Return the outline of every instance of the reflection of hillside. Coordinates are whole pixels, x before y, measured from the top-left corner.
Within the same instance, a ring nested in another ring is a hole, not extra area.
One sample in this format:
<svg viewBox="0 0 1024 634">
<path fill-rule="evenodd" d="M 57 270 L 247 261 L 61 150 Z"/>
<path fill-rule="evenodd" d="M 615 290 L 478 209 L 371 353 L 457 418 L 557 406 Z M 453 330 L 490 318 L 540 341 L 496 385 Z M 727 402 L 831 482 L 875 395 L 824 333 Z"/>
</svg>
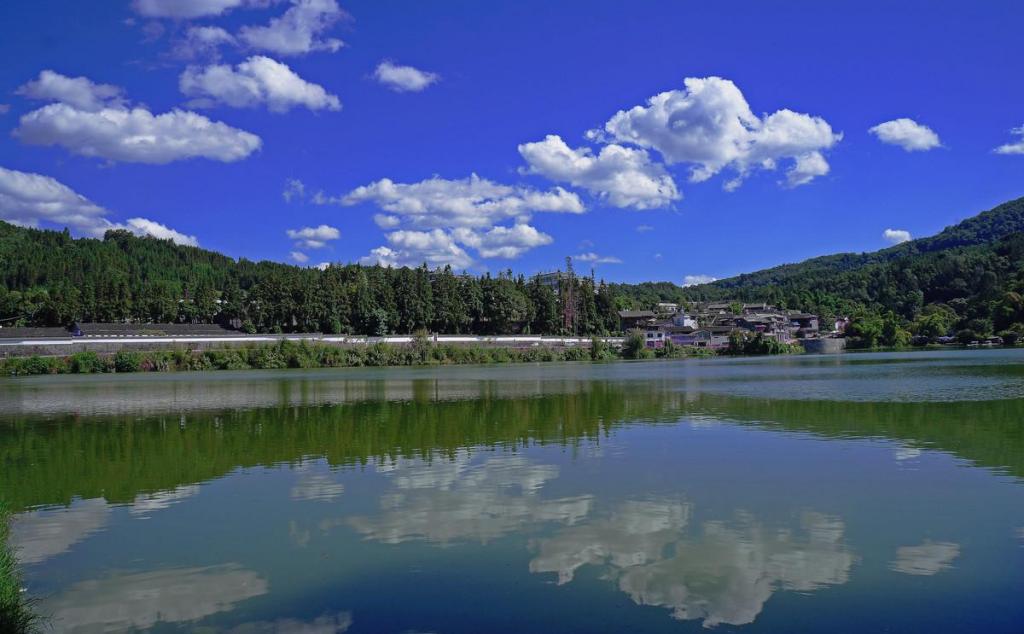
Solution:
<svg viewBox="0 0 1024 634">
<path fill-rule="evenodd" d="M 963 402 L 863 402 L 742 398 L 716 394 L 701 394 L 687 401 L 680 415 L 700 415 L 788 431 L 795 431 L 840 438 L 882 438 L 906 443 L 916 447 L 942 450 L 974 462 L 979 466 L 1003 470 L 1017 477 L 1024 477 L 1024 399 Z"/>
<path fill-rule="evenodd" d="M 513 447 L 536 443 L 572 446 L 610 434 L 619 425 L 635 422 L 670 422 L 682 417 L 718 419 L 839 438 L 875 437 L 892 439 L 913 446 L 947 451 L 985 467 L 1001 469 L 1024 478 L 1024 400 L 957 402 L 849 402 L 747 398 L 690 391 L 666 381 L 575 381 L 501 384 L 447 385 L 434 379 L 421 379 L 392 386 L 358 387 L 359 399 L 330 404 L 170 414 L 48 418 L 26 416 L 0 425 L 0 492 L 16 510 L 39 504 L 68 503 L 73 498 L 105 497 L 110 502 L 131 502 L 140 494 L 172 490 L 221 476 L 238 467 L 296 463 L 308 457 L 323 457 L 333 466 L 362 465 L 374 460 L 422 457 L 452 460 L 462 448 L 476 446 Z M 338 391 L 313 385 L 306 388 L 312 403 Z M 280 401 L 293 404 L 296 385 L 280 388 L 290 395 Z"/>
<path fill-rule="evenodd" d="M 604 383 L 575 384 L 567 391 L 524 398 L 493 398 L 480 394 L 469 400 L 434 400 L 433 381 L 425 381 L 412 400 L 394 401 L 373 400 L 312 407 L 294 407 L 155 415 L 140 419 L 134 416 L 66 417 L 43 420 L 31 416 L 0 425 L 0 492 L 16 510 L 40 504 L 69 503 L 72 498 L 104 497 L 111 502 L 131 502 L 141 493 L 169 490 L 219 477 L 239 467 L 296 463 L 310 457 L 323 457 L 333 466 L 365 465 L 372 460 L 411 458 L 453 459 L 464 446 L 515 447 L 533 443 L 575 446 L 585 440 L 597 440 L 625 421 L 670 421 L 684 395 L 653 386 Z"/>
</svg>

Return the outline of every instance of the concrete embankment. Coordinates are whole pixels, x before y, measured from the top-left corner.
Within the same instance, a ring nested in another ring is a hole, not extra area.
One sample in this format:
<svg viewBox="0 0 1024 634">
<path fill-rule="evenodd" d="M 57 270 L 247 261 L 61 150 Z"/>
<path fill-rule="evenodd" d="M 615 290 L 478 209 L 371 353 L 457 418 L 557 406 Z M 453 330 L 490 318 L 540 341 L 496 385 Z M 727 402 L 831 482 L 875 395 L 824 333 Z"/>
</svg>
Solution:
<svg viewBox="0 0 1024 634">
<path fill-rule="evenodd" d="M 80 337 L 28 339 L 0 339 L 0 358 L 36 356 L 65 356 L 88 351 L 100 354 L 114 354 L 123 350 L 143 352 L 178 348 L 199 351 L 244 346 L 275 344 L 282 340 L 342 346 L 362 346 L 383 343 L 394 345 L 411 345 L 416 338 L 409 336 L 361 337 L 323 335 L 314 333 L 285 335 L 241 335 L 178 337 L 144 336 L 126 337 Z M 430 337 L 430 341 L 438 345 L 526 348 L 542 346 L 558 349 L 573 347 L 590 347 L 591 339 L 587 337 L 496 336 L 490 337 L 449 335 Z M 623 339 L 619 337 L 604 337 L 604 341 L 613 346 L 621 346 Z"/>
</svg>

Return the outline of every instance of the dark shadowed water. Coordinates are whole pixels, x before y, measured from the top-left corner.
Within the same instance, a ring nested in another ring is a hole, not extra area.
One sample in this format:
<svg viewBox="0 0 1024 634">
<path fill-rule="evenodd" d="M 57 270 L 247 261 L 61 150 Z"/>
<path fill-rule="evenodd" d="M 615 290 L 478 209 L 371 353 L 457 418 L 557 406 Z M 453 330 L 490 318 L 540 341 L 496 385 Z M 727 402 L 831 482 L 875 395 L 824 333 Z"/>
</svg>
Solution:
<svg viewBox="0 0 1024 634">
<path fill-rule="evenodd" d="M 0 493 L 16 512 L 13 532 L 28 587 L 55 631 L 330 632 L 681 632 L 702 630 L 761 632 L 1023 632 L 1024 620 L 1024 352 L 1010 350 L 635 363 L 28 378 L 0 380 Z"/>
</svg>

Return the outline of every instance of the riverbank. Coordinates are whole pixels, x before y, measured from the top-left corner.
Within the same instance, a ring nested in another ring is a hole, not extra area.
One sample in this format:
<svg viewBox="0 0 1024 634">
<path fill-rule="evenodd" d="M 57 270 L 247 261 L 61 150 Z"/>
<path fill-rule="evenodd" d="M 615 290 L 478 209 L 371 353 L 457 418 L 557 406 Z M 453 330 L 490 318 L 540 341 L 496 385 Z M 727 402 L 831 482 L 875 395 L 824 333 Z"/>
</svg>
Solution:
<svg viewBox="0 0 1024 634">
<path fill-rule="evenodd" d="M 435 344 L 424 337 L 405 345 L 380 343 L 361 346 L 341 346 L 303 341 L 281 341 L 277 343 L 199 350 L 178 347 L 162 350 L 138 351 L 122 351 L 112 354 L 100 354 L 90 351 L 64 356 L 11 357 L 0 361 L 0 375 L 15 376 L 58 374 L 118 373 L 303 368 L 410 366 L 553 362 L 564 361 L 608 361 L 620 359 L 715 357 L 714 351 L 699 348 L 669 347 L 656 350 L 628 345 L 618 349 L 597 338 L 590 345 L 558 349 L 543 346 L 514 348 Z"/>
<path fill-rule="evenodd" d="M 38 616 L 32 611 L 31 601 L 22 590 L 22 579 L 14 552 L 9 542 L 10 528 L 9 524 L 11 515 L 5 503 L 0 502 L 0 632 L 15 634 L 25 634 L 37 631 Z"/>
</svg>

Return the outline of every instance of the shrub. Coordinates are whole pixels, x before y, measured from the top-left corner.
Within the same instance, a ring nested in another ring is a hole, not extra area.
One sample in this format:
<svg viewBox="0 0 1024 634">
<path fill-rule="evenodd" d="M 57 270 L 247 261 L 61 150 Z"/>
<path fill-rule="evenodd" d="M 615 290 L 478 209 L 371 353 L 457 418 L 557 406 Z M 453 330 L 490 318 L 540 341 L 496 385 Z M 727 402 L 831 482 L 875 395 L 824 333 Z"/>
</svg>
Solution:
<svg viewBox="0 0 1024 634">
<path fill-rule="evenodd" d="M 71 355 L 69 362 L 70 372 L 78 374 L 84 374 L 96 372 L 101 372 L 103 369 L 103 364 L 97 354 L 91 351 L 86 351 Z"/>
<path fill-rule="evenodd" d="M 645 351 L 649 351 L 646 347 L 646 337 L 644 331 L 637 329 L 633 329 L 628 332 L 622 348 L 622 357 L 628 359 L 637 359 L 644 358 Z"/>
<path fill-rule="evenodd" d="M 116 353 L 113 360 L 114 368 L 116 372 L 136 372 L 140 370 L 142 355 L 136 352 L 123 350 Z"/>
</svg>

